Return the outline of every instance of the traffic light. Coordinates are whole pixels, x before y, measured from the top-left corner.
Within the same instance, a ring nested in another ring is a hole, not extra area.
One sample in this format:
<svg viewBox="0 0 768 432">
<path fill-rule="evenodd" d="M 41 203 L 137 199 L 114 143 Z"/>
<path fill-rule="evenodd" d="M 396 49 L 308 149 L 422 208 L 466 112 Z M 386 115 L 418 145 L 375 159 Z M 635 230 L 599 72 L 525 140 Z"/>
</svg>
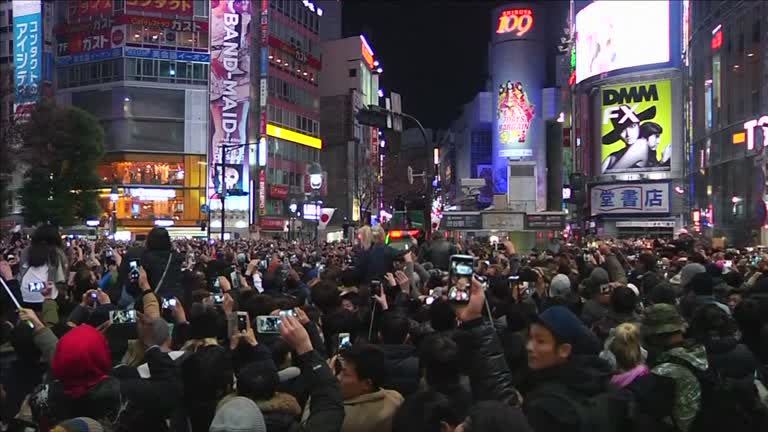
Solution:
<svg viewBox="0 0 768 432">
<path fill-rule="evenodd" d="M 375 127 L 379 129 L 392 129 L 392 117 L 390 113 L 382 108 L 375 106 L 368 106 L 370 107 L 360 109 L 355 116 L 358 122 L 363 125 Z"/>
</svg>

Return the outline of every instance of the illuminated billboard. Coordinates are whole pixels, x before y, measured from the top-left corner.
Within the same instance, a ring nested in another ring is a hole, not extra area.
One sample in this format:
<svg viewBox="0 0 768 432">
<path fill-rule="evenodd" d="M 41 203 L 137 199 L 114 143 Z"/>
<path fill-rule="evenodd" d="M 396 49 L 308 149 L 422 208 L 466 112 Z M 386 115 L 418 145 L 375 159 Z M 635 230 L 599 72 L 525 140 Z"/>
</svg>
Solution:
<svg viewBox="0 0 768 432">
<path fill-rule="evenodd" d="M 32 1 L 20 2 L 13 2 L 13 32 L 14 74 L 15 90 L 14 111 L 18 113 L 24 109 L 23 107 L 33 104 L 39 100 L 43 68 L 43 39 L 44 41 L 41 1 Z"/>
<path fill-rule="evenodd" d="M 654 81 L 601 87 L 601 173 L 660 171 L 669 171 L 671 163 L 672 147 L 674 134 L 672 130 L 672 103 L 671 82 L 667 80 Z"/>
<path fill-rule="evenodd" d="M 228 209 L 248 210 L 250 182 L 249 161 L 250 154 L 245 145 L 248 141 L 248 114 L 251 101 L 250 59 L 251 27 L 251 0 L 235 0 L 233 1 L 212 1 L 210 19 L 211 36 L 210 73 L 210 134 L 208 196 L 211 200 L 211 208 L 220 208 L 220 195 L 226 187 Z M 222 186 L 222 169 L 224 174 Z"/>
<path fill-rule="evenodd" d="M 499 157 L 531 157 L 533 153 L 527 141 L 528 132 L 535 113 L 535 107 L 530 101 L 521 82 L 508 81 L 499 86 L 497 104 L 497 130 L 500 146 Z"/>
<path fill-rule="evenodd" d="M 594 76 L 620 69 L 670 62 L 670 6 L 668 1 L 603 1 L 594 1 L 576 15 L 576 79 L 577 83 Z"/>
</svg>

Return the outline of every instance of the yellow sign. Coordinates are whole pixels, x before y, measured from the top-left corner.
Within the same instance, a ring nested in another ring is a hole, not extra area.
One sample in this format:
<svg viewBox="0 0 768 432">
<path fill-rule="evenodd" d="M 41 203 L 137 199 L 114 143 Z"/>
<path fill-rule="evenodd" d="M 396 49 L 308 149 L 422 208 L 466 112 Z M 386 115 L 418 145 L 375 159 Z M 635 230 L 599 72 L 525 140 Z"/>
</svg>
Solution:
<svg viewBox="0 0 768 432">
<path fill-rule="evenodd" d="M 310 147 L 320 149 L 322 148 L 322 141 L 321 139 L 280 127 L 272 124 L 267 124 L 267 135 L 293 142 Z"/>
<path fill-rule="evenodd" d="M 360 220 L 360 206 L 359 199 L 355 198 L 353 198 L 352 211 L 352 221 L 356 222 Z"/>
</svg>

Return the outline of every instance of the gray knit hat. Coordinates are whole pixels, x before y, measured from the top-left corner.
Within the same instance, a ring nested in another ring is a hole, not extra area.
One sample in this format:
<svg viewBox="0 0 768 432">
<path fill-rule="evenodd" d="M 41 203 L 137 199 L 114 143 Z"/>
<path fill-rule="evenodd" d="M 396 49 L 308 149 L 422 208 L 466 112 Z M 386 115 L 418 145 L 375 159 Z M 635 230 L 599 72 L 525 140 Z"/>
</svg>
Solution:
<svg viewBox="0 0 768 432">
<path fill-rule="evenodd" d="M 209 429 L 210 432 L 266 432 L 266 425 L 262 413 L 255 402 L 250 399 L 238 396 L 225 401 L 219 407 Z"/>
<path fill-rule="evenodd" d="M 680 287 L 685 288 L 696 274 L 706 272 L 706 268 L 702 265 L 698 263 L 691 263 L 685 265 L 680 272 Z"/>
<path fill-rule="evenodd" d="M 550 284 L 549 291 L 550 297 L 565 297 L 571 294 L 571 282 L 567 275 L 561 274 L 557 274 L 552 280 Z"/>
</svg>

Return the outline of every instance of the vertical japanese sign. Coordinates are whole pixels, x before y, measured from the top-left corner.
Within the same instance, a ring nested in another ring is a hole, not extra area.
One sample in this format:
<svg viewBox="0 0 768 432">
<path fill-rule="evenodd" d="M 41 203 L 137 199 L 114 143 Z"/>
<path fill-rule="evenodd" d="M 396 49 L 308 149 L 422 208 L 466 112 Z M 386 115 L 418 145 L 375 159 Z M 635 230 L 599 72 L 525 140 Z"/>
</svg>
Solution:
<svg viewBox="0 0 768 432">
<path fill-rule="evenodd" d="M 44 37 L 42 15 L 42 2 L 38 0 L 13 2 L 14 68 L 14 79 L 15 93 L 14 110 L 17 114 L 28 106 L 33 104 L 39 100 L 43 69 L 43 41 Z"/>
<path fill-rule="evenodd" d="M 212 0 L 210 20 L 211 35 L 210 88 L 210 138 L 208 196 L 213 200 L 219 200 L 220 194 L 227 191 L 227 209 L 248 211 L 249 207 L 249 156 L 246 150 L 248 117 L 251 98 L 250 91 L 250 66 L 251 0 Z M 224 185 L 222 185 L 222 168 L 224 172 Z"/>
<path fill-rule="evenodd" d="M 259 70 L 260 74 L 259 87 L 259 145 L 266 145 L 267 141 L 267 113 L 268 83 L 268 45 L 269 33 L 268 18 L 269 4 L 268 0 L 261 0 L 260 11 L 260 49 L 259 53 L 260 57 Z M 267 161 L 263 161 L 266 163 L 259 165 L 259 200 L 258 207 L 260 216 L 266 215 L 266 196 L 265 192 L 266 184 L 266 178 L 265 173 Z M 266 149 L 259 149 L 260 152 L 267 153 Z"/>
<path fill-rule="evenodd" d="M 670 187 L 668 183 L 622 183 L 616 184 L 594 186 L 591 190 L 591 210 L 593 215 L 602 214 L 635 214 L 642 213 L 647 214 L 670 213 Z"/>
</svg>

